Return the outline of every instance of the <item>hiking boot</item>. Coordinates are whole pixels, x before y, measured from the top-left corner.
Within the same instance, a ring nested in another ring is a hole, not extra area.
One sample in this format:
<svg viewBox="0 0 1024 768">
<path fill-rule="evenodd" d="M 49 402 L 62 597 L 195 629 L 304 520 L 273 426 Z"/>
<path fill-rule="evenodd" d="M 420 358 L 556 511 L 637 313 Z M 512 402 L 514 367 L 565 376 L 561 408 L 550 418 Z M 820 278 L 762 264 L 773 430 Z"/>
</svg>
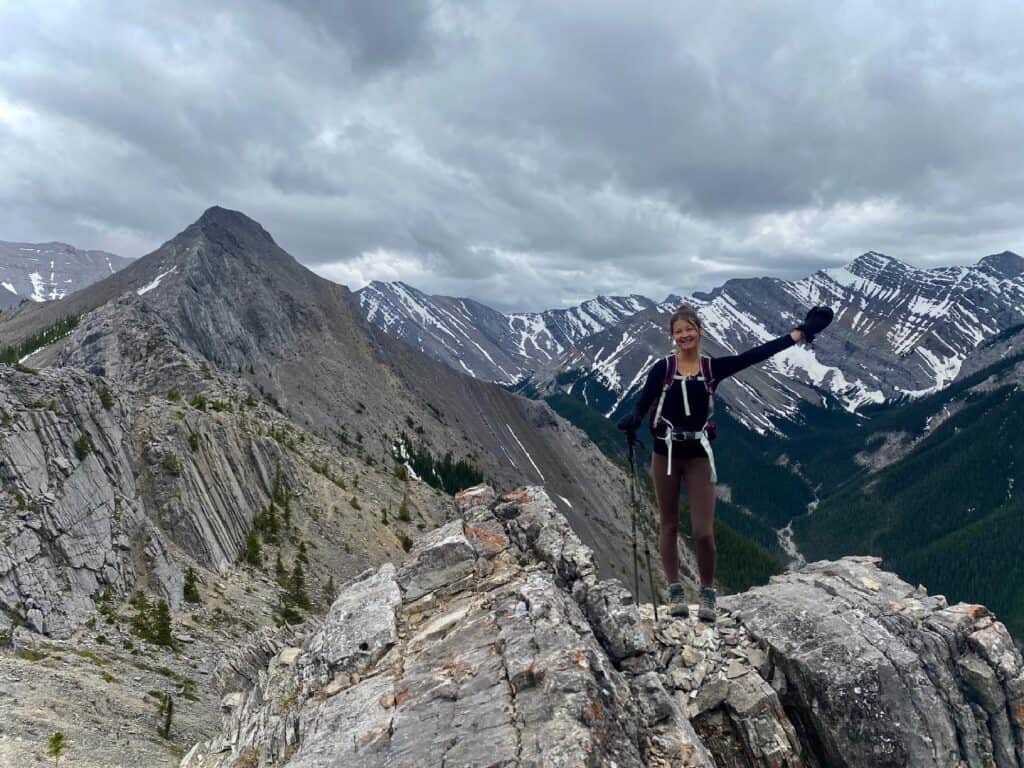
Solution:
<svg viewBox="0 0 1024 768">
<path fill-rule="evenodd" d="M 688 617 L 689 613 L 688 605 L 685 600 L 683 585 L 677 581 L 669 584 L 667 592 L 667 601 L 669 605 L 669 614 L 676 617 Z"/>
<path fill-rule="evenodd" d="M 716 622 L 717 595 L 715 589 L 710 587 L 704 587 L 700 588 L 698 618 L 702 621 L 712 623 Z"/>
</svg>

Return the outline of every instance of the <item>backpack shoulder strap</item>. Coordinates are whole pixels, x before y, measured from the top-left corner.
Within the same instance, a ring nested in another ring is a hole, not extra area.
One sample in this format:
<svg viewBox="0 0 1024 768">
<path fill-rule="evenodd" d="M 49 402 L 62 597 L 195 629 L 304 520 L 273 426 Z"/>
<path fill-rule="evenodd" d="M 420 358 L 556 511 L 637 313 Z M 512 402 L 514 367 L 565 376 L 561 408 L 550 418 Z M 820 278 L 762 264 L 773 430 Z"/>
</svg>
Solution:
<svg viewBox="0 0 1024 768">
<path fill-rule="evenodd" d="M 656 404 L 652 403 L 650 414 L 651 414 L 650 423 L 652 430 L 660 424 L 662 411 L 666 395 L 673 382 L 676 370 L 676 362 L 675 355 L 673 354 L 666 357 L 666 371 L 663 386 Z"/>
<path fill-rule="evenodd" d="M 705 354 L 700 357 L 700 367 L 701 373 L 705 381 L 705 386 L 710 395 L 714 393 L 717 383 L 713 377 L 711 358 Z"/>
<path fill-rule="evenodd" d="M 705 387 L 708 394 L 708 414 L 704 429 L 706 429 L 711 422 L 714 415 L 714 394 L 717 383 L 713 376 L 711 360 L 709 356 L 702 355 L 700 358 L 700 369 L 705 381 Z"/>
<path fill-rule="evenodd" d="M 666 371 L 663 386 L 663 391 L 668 390 L 672 385 L 676 371 L 676 356 L 673 354 L 666 357 Z"/>
</svg>

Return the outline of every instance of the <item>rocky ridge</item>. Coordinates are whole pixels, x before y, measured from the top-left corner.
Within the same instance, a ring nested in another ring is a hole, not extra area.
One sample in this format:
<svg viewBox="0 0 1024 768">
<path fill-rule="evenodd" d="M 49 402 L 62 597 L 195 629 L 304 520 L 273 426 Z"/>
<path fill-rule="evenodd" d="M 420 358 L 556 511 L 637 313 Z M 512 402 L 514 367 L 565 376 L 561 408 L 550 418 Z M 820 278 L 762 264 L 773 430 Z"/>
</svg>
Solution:
<svg viewBox="0 0 1024 768">
<path fill-rule="evenodd" d="M 221 736 L 195 746 L 182 762 L 183 768 L 284 765 L 293 767 L 330 766 L 606 765 L 629 766 L 1024 766 L 1024 666 L 1004 627 L 981 606 L 953 605 L 880 570 L 874 558 L 855 557 L 811 564 L 748 592 L 724 598 L 717 626 L 654 614 L 651 605 L 636 606 L 618 580 L 598 580 L 592 557 L 543 490 L 535 486 L 500 496 L 480 486 L 459 495 L 459 518 L 422 538 L 404 563 L 369 570 L 344 587 L 321 625 L 309 628 L 288 647 L 245 649 L 227 667 L 246 672 L 224 676 Z"/>
<path fill-rule="evenodd" d="M 71 740 L 70 763 L 84 767 L 168 764 L 177 749 L 212 736 L 220 717 L 205 680 L 221 651 L 278 622 L 282 585 L 274 573 L 278 555 L 290 572 L 301 552 L 313 605 L 304 616 L 310 620 L 329 606 L 323 594 L 370 566 L 399 557 L 415 535 L 439 524 L 450 511 L 450 498 L 424 483 L 404 481 L 388 467 L 373 468 L 353 443 L 346 447 L 287 418 L 243 379 L 189 355 L 133 295 L 89 315 L 59 352 L 34 355 L 29 363 L 61 357 L 61 365 L 38 369 L 0 368 L 0 766 L 42 759 L 48 734 L 59 729 Z M 138 638 L 127 598 L 137 591 L 168 602 L 179 648 L 171 649 Z M 290 521 L 278 507 L 281 530 L 275 543 L 263 540 L 262 566 L 242 565 L 237 562 L 256 517 L 274 498 L 276 485 L 287 495 Z M 158 736 L 154 691 L 176 696 L 175 723 L 170 740 Z M 183 574 L 190 566 L 197 573 L 201 605 L 183 602 Z"/>
</svg>

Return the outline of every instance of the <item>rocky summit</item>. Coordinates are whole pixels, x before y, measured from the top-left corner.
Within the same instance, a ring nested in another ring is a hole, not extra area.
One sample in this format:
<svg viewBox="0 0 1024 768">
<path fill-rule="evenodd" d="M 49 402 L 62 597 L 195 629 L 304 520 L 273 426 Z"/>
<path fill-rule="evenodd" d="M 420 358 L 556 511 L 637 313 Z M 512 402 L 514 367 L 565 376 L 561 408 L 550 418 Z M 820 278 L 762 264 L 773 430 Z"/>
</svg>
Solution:
<svg viewBox="0 0 1024 768">
<path fill-rule="evenodd" d="M 638 607 L 618 580 L 599 580 L 592 556 L 539 486 L 500 495 L 480 485 L 457 496 L 457 519 L 422 536 L 403 563 L 368 570 L 344 586 L 323 620 L 278 642 L 266 636 L 229 654 L 214 677 L 221 682 L 223 725 L 220 735 L 197 745 L 182 759 L 183 768 L 358 766 L 874 766 L 1018 766 L 1024 764 L 1024 664 L 1003 625 L 980 606 L 948 603 L 880 569 L 878 559 L 861 557 L 814 563 L 761 587 L 722 599 L 717 625 L 671 617 L 647 604 Z"/>
</svg>

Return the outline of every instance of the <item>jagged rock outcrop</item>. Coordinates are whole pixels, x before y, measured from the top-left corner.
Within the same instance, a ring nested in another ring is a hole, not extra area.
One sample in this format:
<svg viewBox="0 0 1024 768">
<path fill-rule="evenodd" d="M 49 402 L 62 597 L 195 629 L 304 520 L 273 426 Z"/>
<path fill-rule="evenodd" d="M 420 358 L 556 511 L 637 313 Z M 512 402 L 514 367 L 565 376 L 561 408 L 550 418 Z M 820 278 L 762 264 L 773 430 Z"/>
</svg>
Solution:
<svg viewBox="0 0 1024 768">
<path fill-rule="evenodd" d="M 497 501 L 488 488 L 462 495 L 462 518 L 422 537 L 402 567 L 387 565 L 367 573 L 344 589 L 320 628 L 308 634 L 302 646 L 280 652 L 251 691 L 225 691 L 225 729 L 222 738 L 196 748 L 182 761 L 185 766 L 230 766 L 243 756 L 254 765 L 285 761 L 289 766 L 470 765 L 590 765 L 612 760 L 619 765 L 714 765 L 694 733 L 680 703 L 668 694 L 656 673 L 651 644 L 625 590 L 616 581 L 598 582 L 592 557 L 540 489 L 529 489 Z"/>
<path fill-rule="evenodd" d="M 651 605 L 637 606 L 617 580 L 598 580 L 591 555 L 540 488 L 526 488 L 499 498 L 482 486 L 460 496 L 460 519 L 421 538 L 406 563 L 368 571 L 344 588 L 322 624 L 307 630 L 301 642 L 277 653 L 251 689 L 224 690 L 224 729 L 219 739 L 193 747 L 182 768 L 245 765 L 329 766 L 609 765 L 626 766 L 1016 766 L 1024 764 L 1020 750 L 1024 708 L 1021 658 L 1002 625 L 979 606 L 951 605 L 880 570 L 876 559 L 855 557 L 813 564 L 751 591 L 723 599 L 721 618 L 715 626 L 661 614 L 655 623 Z"/>
<path fill-rule="evenodd" d="M 768 585 L 722 601 L 753 635 L 767 644 L 774 668 L 773 678 L 788 712 L 828 766 L 1016 766 L 1024 764 L 1024 665 L 1007 631 L 983 606 L 960 604 L 948 606 L 943 596 L 930 596 L 877 567 L 879 559 L 847 557 L 838 562 L 813 563 Z"/>
</svg>

